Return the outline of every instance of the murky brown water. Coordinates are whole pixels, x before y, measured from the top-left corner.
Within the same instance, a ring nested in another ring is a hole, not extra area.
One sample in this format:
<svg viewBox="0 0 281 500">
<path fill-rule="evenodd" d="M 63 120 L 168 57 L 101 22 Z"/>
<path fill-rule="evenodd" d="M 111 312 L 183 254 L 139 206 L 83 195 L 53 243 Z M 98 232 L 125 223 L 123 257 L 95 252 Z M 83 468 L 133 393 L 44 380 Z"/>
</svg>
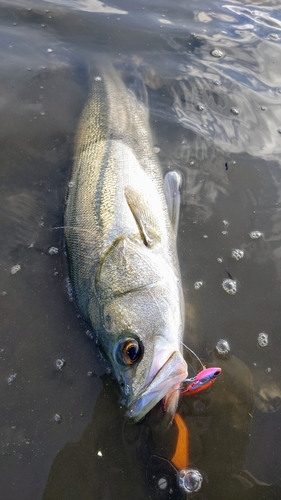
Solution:
<svg viewBox="0 0 281 500">
<path fill-rule="evenodd" d="M 193 497 L 211 500 L 281 499 L 281 454 L 279 442 L 281 419 L 280 327 L 281 323 L 281 175 L 280 164 L 281 142 L 281 9 L 278 2 L 255 1 L 250 4 L 233 2 L 139 1 L 118 0 L 101 4 L 98 0 L 45 2 L 2 0 L 0 4 L 1 42 L 0 79 L 1 132 L 0 165 L 0 289 L 1 315 L 0 357 L 0 421 L 1 463 L 0 496 L 2 500 L 118 499 L 122 498 L 151 499 L 181 498 L 178 491 L 157 490 L 150 476 L 165 472 L 166 465 L 151 463 L 151 456 L 172 458 L 177 433 L 173 427 L 165 438 L 153 435 L 151 421 L 129 427 L 118 404 L 118 389 L 105 372 L 106 368 L 65 290 L 66 267 L 63 243 L 62 225 L 66 187 L 71 165 L 73 139 L 79 115 L 87 97 L 87 68 L 99 54 L 108 54 L 129 72 L 137 67 L 148 88 L 152 130 L 164 173 L 171 167 L 181 171 L 184 178 L 178 244 L 187 308 L 186 343 L 207 362 L 213 361 L 224 369 L 214 387 L 203 394 L 183 401 L 180 411 L 189 429 L 190 464 L 201 470 L 204 478 L 202 489 Z M 219 359 L 213 350 L 220 337 L 229 340 L 232 356 Z M 222 289 L 222 281 L 230 278 L 237 280 L 237 293 L 231 297 Z M 268 347 L 258 347 L 258 334 L 268 333 Z M 234 248 L 244 250 L 244 257 L 238 261 L 230 256 Z M 251 231 L 259 231 L 263 235 L 256 240 L 250 237 Z M 61 370 L 56 369 L 56 360 L 66 360 Z M 197 289 L 193 286 L 198 280 L 204 284 Z"/>
</svg>

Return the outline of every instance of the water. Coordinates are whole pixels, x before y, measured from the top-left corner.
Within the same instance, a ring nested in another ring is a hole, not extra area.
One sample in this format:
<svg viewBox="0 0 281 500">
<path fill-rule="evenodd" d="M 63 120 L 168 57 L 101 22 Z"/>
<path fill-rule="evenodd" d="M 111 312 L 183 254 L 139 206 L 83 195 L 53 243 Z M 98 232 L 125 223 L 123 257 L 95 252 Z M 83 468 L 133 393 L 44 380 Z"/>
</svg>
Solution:
<svg viewBox="0 0 281 500">
<path fill-rule="evenodd" d="M 183 399 L 180 409 L 189 431 L 189 467 L 200 470 L 204 483 L 194 498 L 217 499 L 281 498 L 280 450 L 281 402 L 280 344 L 281 222 L 280 158 L 281 146 L 281 87 L 280 46 L 281 8 L 277 1 L 255 0 L 250 3 L 203 1 L 139 1 L 117 0 L 113 3 L 94 0 L 40 2 L 21 0 L 0 1 L 1 34 L 0 91 L 1 115 L 0 186 L 0 274 L 1 326 L 0 349 L 0 405 L 1 467 L 0 496 L 2 500 L 119 498 L 180 498 L 171 459 L 178 434 L 174 425 L 165 437 L 155 433 L 155 413 L 143 424 L 128 424 L 118 403 L 118 390 L 88 330 L 66 293 L 67 272 L 61 227 L 72 154 L 73 139 L 79 115 L 87 97 L 87 68 L 98 55 L 108 54 L 129 74 L 137 69 L 147 85 L 153 135 L 163 172 L 175 167 L 184 177 L 178 243 L 186 303 L 186 331 L 184 341 L 203 359 L 223 368 L 222 374 L 206 393 Z M 228 342 L 231 354 L 221 357 L 214 347 L 221 338 Z M 222 282 L 228 279 L 237 282 L 237 294 L 229 295 L 222 289 Z M 260 349 L 257 340 L 260 332 L 267 332 L 269 344 Z M 231 257 L 234 248 L 244 253 L 241 260 Z M 168 485 L 157 491 L 157 479 Z M 199 279 L 205 285 L 195 289 Z"/>
</svg>

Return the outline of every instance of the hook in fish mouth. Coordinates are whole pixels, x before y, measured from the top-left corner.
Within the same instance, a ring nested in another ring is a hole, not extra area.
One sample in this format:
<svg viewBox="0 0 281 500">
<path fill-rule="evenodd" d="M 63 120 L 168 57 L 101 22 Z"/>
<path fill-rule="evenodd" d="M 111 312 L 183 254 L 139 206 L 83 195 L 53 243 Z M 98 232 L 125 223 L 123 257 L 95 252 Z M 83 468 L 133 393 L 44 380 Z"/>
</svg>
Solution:
<svg viewBox="0 0 281 500">
<path fill-rule="evenodd" d="M 134 399 L 131 403 L 127 412 L 127 415 L 137 421 L 141 420 L 159 401 L 165 398 L 165 410 L 173 415 L 176 409 L 179 393 L 175 390 L 177 386 L 185 380 L 187 376 L 187 365 L 182 355 L 179 351 L 173 351 L 166 361 L 158 371 L 154 374 L 153 365 L 148 378 L 148 382 L 145 387 Z"/>
</svg>

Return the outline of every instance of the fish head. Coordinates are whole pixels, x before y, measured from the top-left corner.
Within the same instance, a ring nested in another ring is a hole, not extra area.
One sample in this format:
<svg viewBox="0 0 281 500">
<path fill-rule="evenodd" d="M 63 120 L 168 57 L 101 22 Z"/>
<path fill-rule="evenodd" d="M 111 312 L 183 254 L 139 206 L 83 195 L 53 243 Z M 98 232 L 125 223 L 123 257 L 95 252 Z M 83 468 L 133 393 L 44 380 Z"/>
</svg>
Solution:
<svg viewBox="0 0 281 500">
<path fill-rule="evenodd" d="M 178 303 L 165 287 L 158 285 L 150 289 L 145 288 L 127 293 L 106 302 L 103 308 L 103 330 L 100 336 L 101 342 L 111 362 L 114 372 L 122 391 L 122 398 L 128 410 L 127 415 L 137 421 L 146 415 L 160 400 L 164 400 L 164 409 L 172 419 L 177 407 L 179 395 L 179 385 L 187 376 L 187 366 L 181 352 L 181 345 L 180 341 L 183 325 L 181 321 Z"/>
</svg>

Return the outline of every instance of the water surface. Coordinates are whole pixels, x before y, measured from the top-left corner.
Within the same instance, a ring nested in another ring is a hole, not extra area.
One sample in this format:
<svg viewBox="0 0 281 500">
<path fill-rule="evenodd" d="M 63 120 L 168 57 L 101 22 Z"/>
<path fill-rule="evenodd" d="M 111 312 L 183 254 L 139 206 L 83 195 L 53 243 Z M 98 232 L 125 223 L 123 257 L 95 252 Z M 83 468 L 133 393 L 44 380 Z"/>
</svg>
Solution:
<svg viewBox="0 0 281 500">
<path fill-rule="evenodd" d="M 0 400 L 1 469 L 0 494 L 2 500 L 105 498 L 180 498 L 176 492 L 159 492 L 150 488 L 148 465 L 151 455 L 172 457 L 176 436 L 175 429 L 171 429 L 165 442 L 156 436 L 151 447 L 151 422 L 134 427 L 126 425 L 123 409 L 118 406 L 118 391 L 96 349 L 88 329 L 67 296 L 65 282 L 67 276 L 62 229 L 65 196 L 71 165 L 73 141 L 79 115 L 87 98 L 88 84 L 87 70 L 97 58 L 108 56 L 129 76 L 138 70 L 147 86 L 153 137 L 164 172 L 174 167 L 184 175 L 178 245 L 186 302 L 185 342 L 207 362 L 213 361 L 223 367 L 223 375 L 208 393 L 183 401 L 181 410 L 190 431 L 190 463 L 204 473 L 204 488 L 194 497 L 207 499 L 280 498 L 281 474 L 281 455 L 279 441 L 281 422 L 280 326 L 281 322 L 281 188 L 280 154 L 281 150 L 281 8 L 277 1 L 229 2 L 211 1 L 138 1 L 118 0 L 104 3 L 97 0 L 47 2 L 2 0 L 0 4 L 1 33 L 0 92 L 1 117 L 0 184 L 0 274 L 1 326 L 0 349 Z M 231 348 L 231 358 L 217 358 L 213 350 L 219 338 L 227 339 Z M 222 288 L 223 279 L 237 280 L 237 293 L 229 296 Z M 268 347 L 258 347 L 258 334 L 268 333 Z M 244 257 L 238 261 L 230 256 L 234 248 L 244 250 Z M 250 237 L 251 231 L 260 231 L 261 237 L 255 240 Z M 56 360 L 66 360 L 60 371 L 56 366 Z M 204 284 L 198 289 L 193 286 L 198 280 Z"/>
</svg>

